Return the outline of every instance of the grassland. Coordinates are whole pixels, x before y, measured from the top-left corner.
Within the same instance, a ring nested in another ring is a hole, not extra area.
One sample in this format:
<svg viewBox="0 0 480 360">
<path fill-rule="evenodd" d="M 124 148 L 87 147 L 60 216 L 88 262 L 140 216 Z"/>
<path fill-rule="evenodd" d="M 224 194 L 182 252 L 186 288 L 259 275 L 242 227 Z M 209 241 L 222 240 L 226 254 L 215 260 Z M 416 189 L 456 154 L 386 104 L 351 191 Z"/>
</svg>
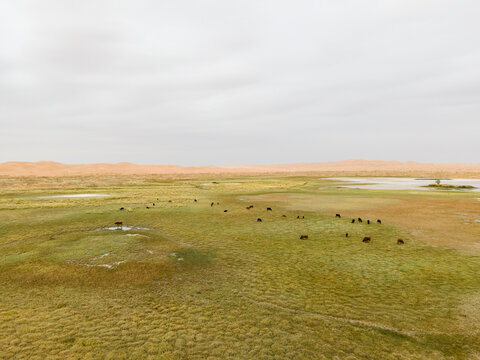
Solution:
<svg viewBox="0 0 480 360">
<path fill-rule="evenodd" d="M 0 359 L 480 359 L 480 221 L 480 202 L 473 193 L 443 191 L 375 191 L 336 188 L 331 181 L 310 177 L 259 177 L 170 179 L 145 177 L 0 178 Z M 44 198 L 46 195 L 98 193 L 111 195 L 97 198 Z M 355 218 L 382 219 L 383 224 L 350 223 Z M 123 221 L 124 230 L 110 230 L 116 221 Z M 363 236 L 371 236 L 371 243 L 362 243 Z M 405 245 L 396 245 L 397 238 L 405 239 Z M 300 233 L 309 235 L 308 240 L 299 240 Z"/>
</svg>

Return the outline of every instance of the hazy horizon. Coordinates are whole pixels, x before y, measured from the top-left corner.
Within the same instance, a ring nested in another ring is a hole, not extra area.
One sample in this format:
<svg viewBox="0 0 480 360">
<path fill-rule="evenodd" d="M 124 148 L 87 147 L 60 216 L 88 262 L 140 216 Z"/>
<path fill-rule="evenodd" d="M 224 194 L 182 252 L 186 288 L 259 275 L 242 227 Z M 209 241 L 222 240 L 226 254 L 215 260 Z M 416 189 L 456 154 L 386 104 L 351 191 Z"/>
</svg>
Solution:
<svg viewBox="0 0 480 360">
<path fill-rule="evenodd" d="M 480 105 L 480 47 L 477 42 L 480 35 L 480 3 L 473 1 L 369 1 L 227 2 L 215 0 L 200 3 L 188 0 L 174 2 L 136 1 L 20 1 L 0 1 L 0 161 L 54 161 L 69 164 L 132 162 L 138 164 L 167 164 L 189 166 L 308 163 L 357 159 L 438 163 L 479 163 Z"/>
</svg>

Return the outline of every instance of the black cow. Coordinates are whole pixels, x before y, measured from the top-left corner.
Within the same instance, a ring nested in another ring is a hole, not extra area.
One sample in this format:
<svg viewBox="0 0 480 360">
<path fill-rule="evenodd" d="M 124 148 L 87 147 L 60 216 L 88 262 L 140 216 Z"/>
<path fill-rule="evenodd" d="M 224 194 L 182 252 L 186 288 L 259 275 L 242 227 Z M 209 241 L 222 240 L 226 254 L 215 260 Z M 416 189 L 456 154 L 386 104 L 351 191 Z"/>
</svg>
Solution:
<svg viewBox="0 0 480 360">
<path fill-rule="evenodd" d="M 225 213 L 229 211 L 227 210 L 222 211 Z"/>
<path fill-rule="evenodd" d="M 300 239 L 308 239 L 308 235 L 306 234 L 301 234 L 300 237 Z"/>
<path fill-rule="evenodd" d="M 272 211 L 272 208 L 268 207 L 267 206 L 267 211 Z"/>
<path fill-rule="evenodd" d="M 367 220 L 367 224 L 370 224 L 370 220 Z"/>
<path fill-rule="evenodd" d="M 377 223 L 382 224 L 381 220 L 379 219 L 377 219 Z"/>
<path fill-rule="evenodd" d="M 362 242 L 367 243 L 369 243 L 371 241 L 371 237 L 364 237 L 362 241 Z"/>
<path fill-rule="evenodd" d="M 262 222 L 262 219 L 261 218 L 257 218 L 257 222 Z"/>
<path fill-rule="evenodd" d="M 146 205 L 146 209 L 149 209 L 151 207 L 147 206 Z"/>
<path fill-rule="evenodd" d="M 120 207 L 122 208 L 118 209 L 123 211 L 124 209 L 124 207 Z"/>
<path fill-rule="evenodd" d="M 399 238 L 398 240 L 397 238 L 397 244 L 400 245 L 404 244 L 404 240 Z"/>
<path fill-rule="evenodd" d="M 194 199 L 194 202 L 197 202 L 197 199 Z"/>
<path fill-rule="evenodd" d="M 341 218 L 341 215 L 340 214 L 336 214 L 335 217 L 337 218 Z"/>
<path fill-rule="evenodd" d="M 345 235 L 345 237 L 348 237 L 349 235 L 348 231 Z"/>
<path fill-rule="evenodd" d="M 362 223 L 362 220 L 359 216 L 358 221 L 360 223 Z"/>
<path fill-rule="evenodd" d="M 351 222 L 352 224 L 355 223 L 355 219 L 352 219 Z"/>
</svg>

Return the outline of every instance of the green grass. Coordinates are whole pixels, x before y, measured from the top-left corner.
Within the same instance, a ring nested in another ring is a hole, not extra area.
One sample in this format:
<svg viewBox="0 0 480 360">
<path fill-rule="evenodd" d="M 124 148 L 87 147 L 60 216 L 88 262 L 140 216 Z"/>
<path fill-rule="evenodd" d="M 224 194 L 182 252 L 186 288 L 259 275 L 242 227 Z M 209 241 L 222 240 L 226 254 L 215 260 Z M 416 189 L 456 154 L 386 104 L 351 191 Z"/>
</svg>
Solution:
<svg viewBox="0 0 480 360">
<path fill-rule="evenodd" d="M 147 178 L 64 179 L 57 186 L 54 179 L 8 181 L 0 195 L 0 359 L 395 359 L 471 359 L 480 356 L 480 262 L 475 253 L 461 252 L 447 246 L 434 246 L 421 240 L 411 228 L 394 226 L 387 221 L 382 224 L 351 224 L 350 217 L 376 218 L 400 204 L 408 204 L 414 212 L 422 201 L 442 202 L 471 201 L 473 209 L 479 202 L 465 193 L 446 195 L 442 193 L 412 194 L 408 192 L 347 190 L 327 187 L 329 182 L 321 179 L 296 177 L 276 178 L 263 177 L 262 178 L 154 179 Z M 89 192 L 108 193 L 108 198 L 46 199 L 38 196 Z M 134 228 L 128 231 L 107 230 L 116 220 Z M 363 236 L 372 236 L 371 244 L 362 243 Z M 407 244 L 398 247 L 396 238 L 403 238 Z M 308 240 L 298 240 L 302 233 L 309 234 Z M 338 212 L 347 214 L 340 219 L 333 217 Z M 438 237 L 447 235 L 439 230 Z"/>
</svg>

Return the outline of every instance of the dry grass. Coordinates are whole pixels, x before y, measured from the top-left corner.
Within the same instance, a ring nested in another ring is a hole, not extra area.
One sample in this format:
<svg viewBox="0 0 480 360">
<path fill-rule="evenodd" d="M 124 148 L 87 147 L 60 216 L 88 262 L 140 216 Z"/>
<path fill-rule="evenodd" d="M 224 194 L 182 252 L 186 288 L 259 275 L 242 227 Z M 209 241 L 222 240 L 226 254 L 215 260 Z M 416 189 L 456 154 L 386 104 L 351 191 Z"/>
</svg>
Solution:
<svg viewBox="0 0 480 360">
<path fill-rule="evenodd" d="M 480 202 L 468 194 L 430 192 L 419 195 L 406 192 L 345 190 L 327 188 L 324 180 L 289 178 L 182 179 L 177 180 L 142 178 L 125 181 L 113 178 L 103 186 L 89 187 L 93 178 L 75 179 L 56 187 L 53 179 L 42 179 L 42 186 L 22 186 L 13 181 L 0 197 L 0 358 L 37 359 L 339 359 L 471 359 L 480 354 L 479 302 L 480 264 L 476 255 L 477 222 L 462 223 L 478 214 Z M 41 194 L 108 192 L 109 198 L 39 199 Z M 129 231 L 116 231 L 101 229 L 119 220 L 128 225 L 142 228 Z M 348 216 L 383 220 L 383 225 L 351 224 Z M 367 235 L 373 237 L 370 245 L 360 242 Z M 398 237 L 405 239 L 405 246 L 395 245 Z M 308 240 L 298 240 L 300 233 L 309 234 Z M 334 219 L 335 212 L 343 213 L 342 219 Z M 220 202 L 219 206 L 210 207 L 210 201 Z M 247 204 L 254 204 L 253 210 L 244 209 Z M 150 210 L 144 206 L 156 202 Z"/>
</svg>

